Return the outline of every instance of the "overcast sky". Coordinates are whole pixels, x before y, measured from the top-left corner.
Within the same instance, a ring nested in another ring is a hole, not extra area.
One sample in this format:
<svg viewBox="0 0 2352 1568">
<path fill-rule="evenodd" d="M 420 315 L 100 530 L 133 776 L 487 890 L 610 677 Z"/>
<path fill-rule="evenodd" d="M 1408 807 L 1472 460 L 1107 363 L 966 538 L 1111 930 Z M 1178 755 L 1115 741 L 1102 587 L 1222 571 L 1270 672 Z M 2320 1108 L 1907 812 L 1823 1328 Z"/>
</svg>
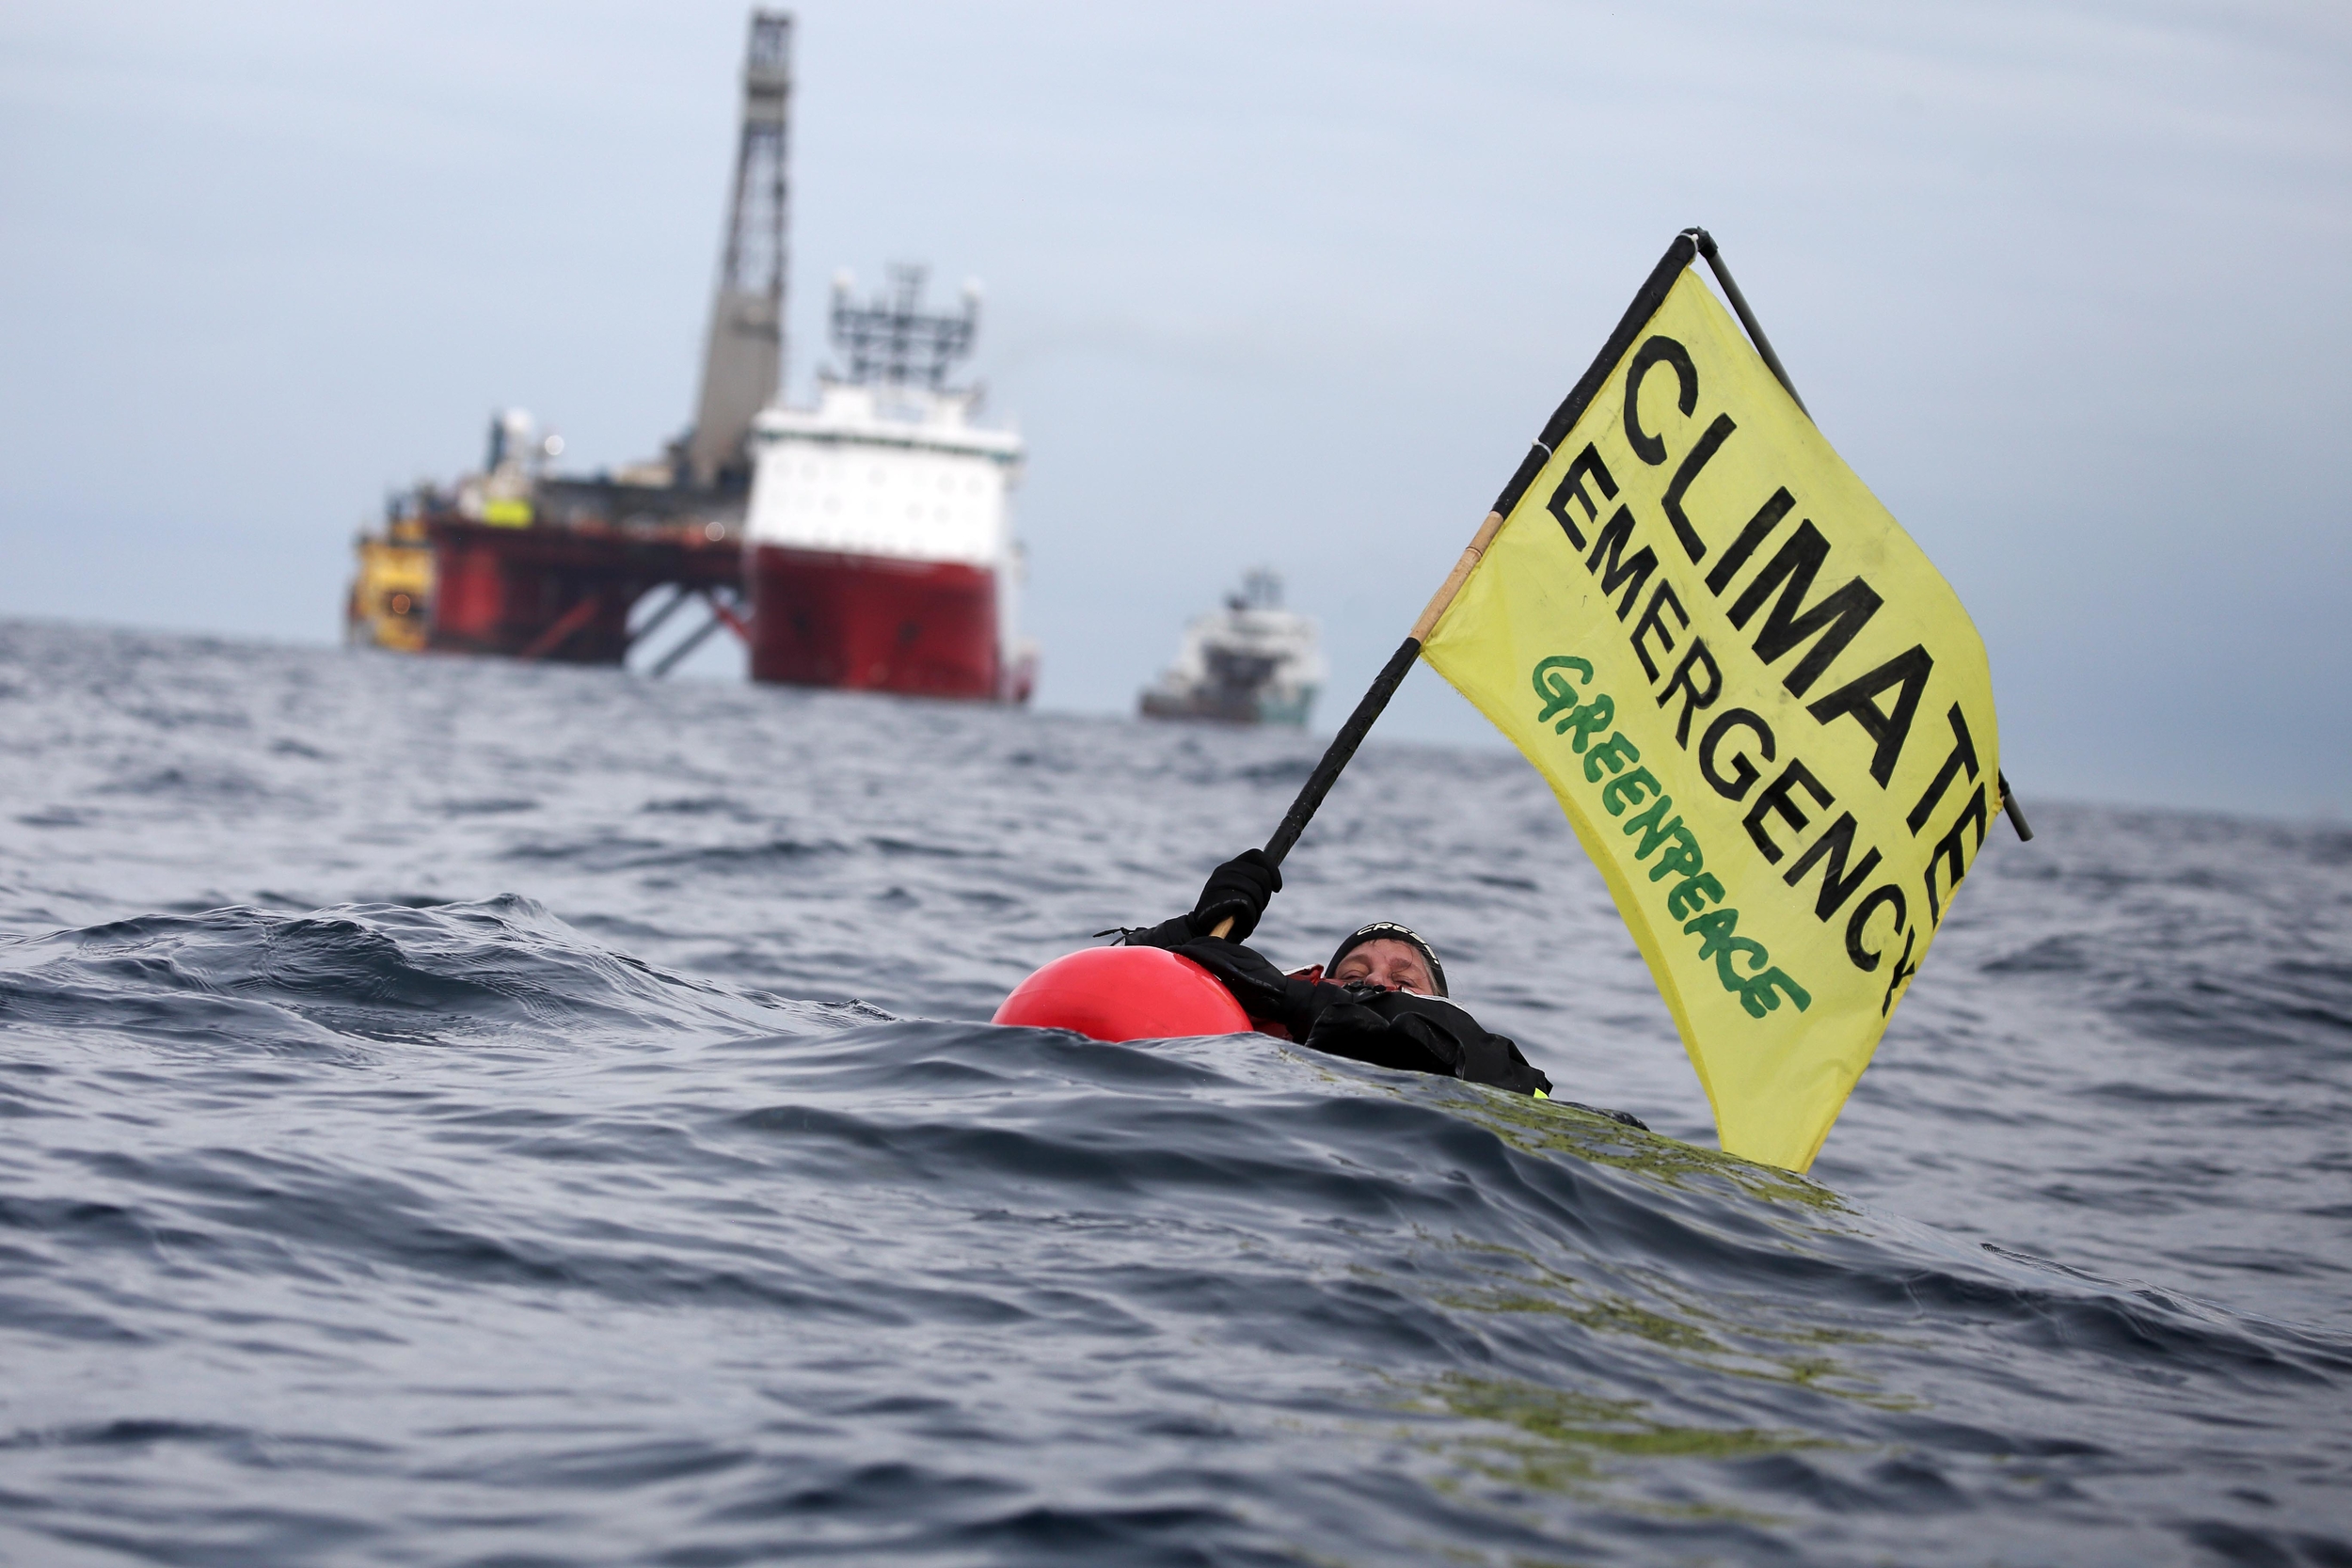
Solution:
<svg viewBox="0 0 2352 1568">
<path fill-rule="evenodd" d="M 1332 727 L 1397 640 L 1677 229 L 1711 229 L 1825 434 L 1952 579 L 1991 649 L 2007 771 L 2023 796 L 2161 802 L 2308 816 L 2352 810 L 2352 555 L 2343 471 L 2352 448 L 2352 8 L 2335 4 L 1217 5 L 813 3 L 800 5 L 793 127 L 792 388 L 807 388 L 829 275 L 908 259 L 988 286 L 977 371 L 1031 444 L 1018 511 L 1048 707 L 1127 712 L 1192 615 L 1260 561 L 1323 623 L 1335 677 L 1316 721 Z M 324 641 L 337 637 L 352 535 L 392 484 L 473 466 L 493 407 L 529 406 L 585 468 L 652 454 L 689 417 L 730 166 L 746 9 L 735 4 L 119 5 L 10 0 L 0 20 L 0 611 Z M 1484 721 L 1425 669 L 1409 681 L 1383 733 L 1495 745 Z"/>
</svg>

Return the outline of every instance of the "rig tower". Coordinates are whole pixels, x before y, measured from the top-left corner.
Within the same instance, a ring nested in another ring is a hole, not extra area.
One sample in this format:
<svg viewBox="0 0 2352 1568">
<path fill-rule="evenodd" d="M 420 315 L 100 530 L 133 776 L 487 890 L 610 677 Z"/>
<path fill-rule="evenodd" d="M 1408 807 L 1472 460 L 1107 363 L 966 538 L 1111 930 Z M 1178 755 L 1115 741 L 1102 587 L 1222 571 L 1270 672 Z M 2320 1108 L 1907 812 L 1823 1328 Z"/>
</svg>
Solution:
<svg viewBox="0 0 2352 1568">
<path fill-rule="evenodd" d="M 746 55 L 738 157 L 694 424 L 686 440 L 684 482 L 699 488 L 740 491 L 750 481 L 748 438 L 754 419 L 776 396 L 782 365 L 787 271 L 787 143 L 793 18 L 787 13 L 762 11 L 753 13 Z"/>
</svg>

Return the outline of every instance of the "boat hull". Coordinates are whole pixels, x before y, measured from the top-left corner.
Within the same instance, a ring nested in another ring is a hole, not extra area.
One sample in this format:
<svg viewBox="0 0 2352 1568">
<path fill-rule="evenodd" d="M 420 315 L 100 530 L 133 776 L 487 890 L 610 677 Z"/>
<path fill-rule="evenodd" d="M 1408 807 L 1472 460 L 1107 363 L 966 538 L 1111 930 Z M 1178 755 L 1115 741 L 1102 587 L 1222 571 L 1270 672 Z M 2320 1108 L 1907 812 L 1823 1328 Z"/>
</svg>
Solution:
<svg viewBox="0 0 2352 1568">
<path fill-rule="evenodd" d="M 751 675 L 757 681 L 969 700 L 1010 700 L 999 642 L 994 572 L 969 564 L 809 550 L 771 545 L 754 545 L 744 562 L 753 602 Z"/>
<path fill-rule="evenodd" d="M 1145 691 L 1139 702 L 1139 713 L 1148 718 L 1211 721 L 1237 724 L 1304 728 L 1317 688 L 1311 686 L 1281 689 L 1227 690 L 1209 686 L 1179 692 L 1158 688 Z"/>
</svg>

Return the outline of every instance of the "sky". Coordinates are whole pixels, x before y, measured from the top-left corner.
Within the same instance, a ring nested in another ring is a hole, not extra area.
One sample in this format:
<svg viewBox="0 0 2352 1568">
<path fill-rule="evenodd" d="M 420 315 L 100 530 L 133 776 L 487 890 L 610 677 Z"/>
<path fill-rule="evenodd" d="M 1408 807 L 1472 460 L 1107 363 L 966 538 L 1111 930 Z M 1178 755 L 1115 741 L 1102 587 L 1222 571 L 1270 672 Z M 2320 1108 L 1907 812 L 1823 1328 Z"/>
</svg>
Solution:
<svg viewBox="0 0 2352 1568">
<path fill-rule="evenodd" d="M 1182 625 L 1262 562 L 1321 624 L 1334 675 L 1315 721 L 1333 728 L 1398 640 L 1677 229 L 1710 229 L 1823 433 L 1951 579 L 1989 646 L 2006 771 L 2020 795 L 2335 819 L 2352 809 L 2352 539 L 2341 470 L 2352 441 L 2352 9 L 2338 4 L 1874 3 L 1001 5 L 813 0 L 797 8 L 789 395 L 808 395 L 831 275 L 928 262 L 944 303 L 966 276 L 987 287 L 975 372 L 1030 449 L 1017 509 L 1044 707 L 1120 714 L 1174 653 Z M 353 537 L 393 486 L 473 467 L 494 408 L 528 406 L 584 469 L 653 455 L 690 418 L 732 156 L 746 8 L 731 3 L 107 4 L 10 0 L 0 25 L 0 612 L 325 643 L 337 639 Z M 1408 680 L 1379 733 L 1454 745 L 1502 742 L 1426 669 Z M 734 677 L 741 657 L 714 642 L 705 673 Z"/>
</svg>

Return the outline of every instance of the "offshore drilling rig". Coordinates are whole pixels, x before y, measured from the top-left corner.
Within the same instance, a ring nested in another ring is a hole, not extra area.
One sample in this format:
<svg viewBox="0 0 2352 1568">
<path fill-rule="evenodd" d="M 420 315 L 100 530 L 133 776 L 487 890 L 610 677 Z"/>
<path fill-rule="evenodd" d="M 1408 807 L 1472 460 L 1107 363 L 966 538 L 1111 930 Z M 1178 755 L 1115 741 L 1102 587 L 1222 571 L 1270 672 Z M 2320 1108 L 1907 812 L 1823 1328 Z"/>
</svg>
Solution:
<svg viewBox="0 0 2352 1568">
<path fill-rule="evenodd" d="M 750 641 L 741 537 L 752 475 L 753 421 L 776 397 L 783 360 L 787 250 L 787 149 L 793 18 L 759 10 L 750 20 L 733 186 L 693 422 L 659 458 L 588 476 L 550 472 L 562 438 L 539 434 L 529 413 L 510 409 L 492 419 L 484 467 L 446 487 L 423 483 L 389 498 L 382 529 L 362 533 L 346 614 L 348 641 L 405 651 L 447 650 L 578 663 L 620 664 L 682 608 L 699 607 L 703 620 L 647 667 L 663 674 L 721 627 Z M 632 611 L 649 594 L 662 597 L 632 626 Z"/>
</svg>

